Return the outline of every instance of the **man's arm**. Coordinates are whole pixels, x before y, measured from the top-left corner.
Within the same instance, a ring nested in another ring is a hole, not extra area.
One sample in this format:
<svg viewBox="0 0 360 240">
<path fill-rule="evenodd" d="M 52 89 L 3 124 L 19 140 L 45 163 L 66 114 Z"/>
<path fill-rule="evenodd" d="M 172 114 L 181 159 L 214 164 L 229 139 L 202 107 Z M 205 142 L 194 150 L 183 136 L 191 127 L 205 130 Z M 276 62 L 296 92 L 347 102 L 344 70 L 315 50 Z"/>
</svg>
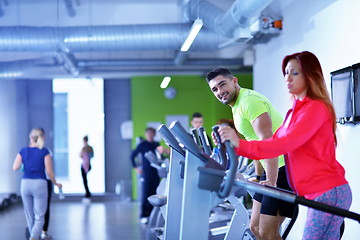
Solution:
<svg viewBox="0 0 360 240">
<path fill-rule="evenodd" d="M 269 114 L 266 112 L 257 117 L 252 123 L 252 126 L 256 134 L 260 140 L 265 140 L 263 139 L 271 138 L 273 134 L 272 129 L 272 121 Z M 277 179 L 278 175 L 278 158 L 274 158 L 270 159 L 264 159 L 266 167 L 265 169 L 266 173 L 267 179 L 268 184 L 272 186 L 276 186 Z"/>
<path fill-rule="evenodd" d="M 255 172 L 256 176 L 260 176 L 261 177 L 263 175 L 264 171 L 264 169 L 260 161 L 254 161 Z M 255 181 L 255 176 L 252 181 L 260 182 L 259 181 L 261 180 L 257 178 L 256 179 Z"/>
<path fill-rule="evenodd" d="M 135 161 L 135 157 L 141 152 L 142 145 L 141 143 L 135 148 L 137 149 L 133 150 L 130 157 L 131 163 L 133 167 L 138 174 L 142 174 L 142 170 L 140 166 L 137 166 Z"/>
<path fill-rule="evenodd" d="M 161 154 L 171 155 L 170 154 L 171 149 L 169 148 L 167 148 L 163 146 L 159 146 L 155 149 Z"/>
</svg>

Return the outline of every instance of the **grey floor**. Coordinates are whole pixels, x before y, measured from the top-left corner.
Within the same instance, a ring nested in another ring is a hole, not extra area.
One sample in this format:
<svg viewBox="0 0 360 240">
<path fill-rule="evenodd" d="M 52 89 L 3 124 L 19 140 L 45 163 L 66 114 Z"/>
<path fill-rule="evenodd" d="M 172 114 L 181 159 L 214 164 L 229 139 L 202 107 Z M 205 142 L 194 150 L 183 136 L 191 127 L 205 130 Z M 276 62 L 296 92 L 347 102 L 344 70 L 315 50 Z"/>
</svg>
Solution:
<svg viewBox="0 0 360 240">
<path fill-rule="evenodd" d="M 51 214 L 49 232 L 53 237 L 54 240 L 140 240 L 144 239 L 144 227 L 138 222 L 138 204 L 135 202 L 123 202 L 112 200 L 113 201 L 92 202 L 89 206 L 78 201 L 58 201 L 52 202 L 51 209 Z M 26 222 L 22 206 L 20 203 L 10 207 L 4 211 L 0 211 L 0 239 L 17 240 L 25 239 L 25 232 Z"/>
</svg>

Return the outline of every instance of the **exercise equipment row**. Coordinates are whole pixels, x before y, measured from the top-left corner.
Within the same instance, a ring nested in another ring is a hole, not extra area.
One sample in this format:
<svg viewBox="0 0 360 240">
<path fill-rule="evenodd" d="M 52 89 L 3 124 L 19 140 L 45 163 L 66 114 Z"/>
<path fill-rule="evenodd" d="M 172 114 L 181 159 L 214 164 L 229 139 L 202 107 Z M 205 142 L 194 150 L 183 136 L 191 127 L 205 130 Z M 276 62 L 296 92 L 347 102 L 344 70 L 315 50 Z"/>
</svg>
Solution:
<svg viewBox="0 0 360 240">
<path fill-rule="evenodd" d="M 228 154 L 222 154 L 222 158 L 220 163 L 210 158 L 205 152 L 210 153 L 205 145 L 202 149 L 186 131 L 179 122 L 173 122 L 169 129 L 163 125 L 157 130 L 165 141 L 171 148 L 170 164 L 168 182 L 166 211 L 164 211 L 165 227 L 163 239 L 209 239 L 209 213 L 213 208 L 226 199 L 230 200 L 234 196 L 244 195 L 248 191 L 257 192 L 289 202 L 296 203 L 323 211 L 360 221 L 360 215 L 355 213 L 303 198 L 287 191 L 247 181 L 240 175 L 235 179 L 238 163 L 237 157 L 229 142 L 226 142 L 222 147 Z M 253 239 L 249 236 L 248 225 L 248 216 L 246 211 L 241 214 L 235 212 L 224 239 Z M 234 202 L 235 206 L 241 204 Z M 200 133 L 199 138 L 204 135 Z M 238 209 L 234 211 L 242 211 Z"/>
</svg>

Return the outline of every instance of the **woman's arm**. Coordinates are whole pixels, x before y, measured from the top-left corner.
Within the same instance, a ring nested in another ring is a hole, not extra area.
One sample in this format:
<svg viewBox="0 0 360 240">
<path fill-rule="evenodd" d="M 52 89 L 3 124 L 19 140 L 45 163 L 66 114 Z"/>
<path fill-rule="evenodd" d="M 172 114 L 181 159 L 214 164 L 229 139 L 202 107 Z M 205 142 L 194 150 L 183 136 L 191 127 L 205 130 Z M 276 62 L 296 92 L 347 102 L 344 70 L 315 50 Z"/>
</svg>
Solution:
<svg viewBox="0 0 360 240">
<path fill-rule="evenodd" d="M 13 166 L 13 170 L 16 171 L 20 169 L 22 164 L 22 156 L 18 153 L 14 161 Z"/>
<path fill-rule="evenodd" d="M 226 130 L 223 133 L 221 129 L 223 141 L 230 140 L 237 149 L 236 150 L 237 154 L 256 160 L 268 158 L 273 158 L 277 156 L 282 155 L 298 148 L 311 139 L 321 126 L 322 127 L 328 121 L 330 121 L 328 110 L 326 108 L 321 102 L 315 101 L 310 105 L 298 112 L 294 123 L 287 129 L 286 134 L 280 137 L 275 134 L 272 138 L 261 141 L 247 141 L 241 140 L 236 143 L 235 144 L 233 134 Z"/>
<path fill-rule="evenodd" d="M 52 158 L 50 154 L 49 154 L 45 156 L 45 168 L 46 172 L 53 184 L 60 188 L 62 188 L 62 185 L 59 183 L 57 183 L 54 175 L 53 166 Z"/>
</svg>

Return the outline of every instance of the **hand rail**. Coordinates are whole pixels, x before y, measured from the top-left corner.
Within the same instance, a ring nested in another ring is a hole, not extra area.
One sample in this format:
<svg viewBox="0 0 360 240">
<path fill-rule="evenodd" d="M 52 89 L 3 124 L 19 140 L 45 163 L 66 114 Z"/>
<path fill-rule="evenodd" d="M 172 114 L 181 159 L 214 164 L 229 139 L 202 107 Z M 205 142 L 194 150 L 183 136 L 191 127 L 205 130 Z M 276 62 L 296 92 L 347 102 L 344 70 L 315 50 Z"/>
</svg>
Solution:
<svg viewBox="0 0 360 240">
<path fill-rule="evenodd" d="M 206 156 L 206 155 L 202 153 L 202 151 L 198 145 L 196 144 L 191 136 L 183 127 L 178 121 L 173 121 L 175 122 L 172 122 L 169 129 L 173 135 L 177 137 L 187 150 L 189 151 L 200 159 L 201 161 L 206 162 L 211 158 L 207 157 Z"/>
<path fill-rule="evenodd" d="M 192 135 L 194 139 L 194 142 L 199 146 L 201 146 L 201 142 L 199 137 L 198 132 L 196 128 L 192 128 L 191 131 Z"/>
<path fill-rule="evenodd" d="M 152 151 L 149 151 L 145 153 L 144 156 L 148 159 L 150 163 L 152 163 L 156 165 L 161 165 L 161 161 L 157 158 L 156 154 Z"/>
<path fill-rule="evenodd" d="M 236 155 L 235 151 L 230 142 L 231 141 L 225 141 L 226 152 L 227 152 L 229 158 L 229 162 L 230 164 L 229 169 L 227 173 L 225 181 L 222 184 L 219 191 L 218 192 L 218 196 L 221 198 L 227 198 L 230 193 L 232 188 L 235 181 L 236 174 L 238 165 L 238 158 Z"/>
<path fill-rule="evenodd" d="M 221 142 L 221 139 L 218 131 L 220 126 L 216 125 L 212 127 L 213 132 L 216 139 L 218 143 L 217 146 L 219 150 L 219 156 L 221 161 L 221 165 L 226 169 L 228 164 L 228 160 L 226 154 L 225 144 Z"/>
<path fill-rule="evenodd" d="M 175 150 L 183 156 L 185 156 L 185 152 L 179 145 L 179 143 L 174 136 L 167 127 L 163 124 L 157 129 L 157 131 L 164 140 L 168 146 Z"/>
<path fill-rule="evenodd" d="M 348 218 L 358 221 L 360 224 L 360 215 L 356 213 L 347 210 L 332 206 L 322 203 L 311 200 L 306 199 L 298 196 L 289 191 L 281 189 L 266 185 L 264 185 L 242 179 L 234 181 L 234 185 L 244 188 L 248 190 L 257 192 L 265 195 L 285 201 L 302 205 L 322 211 Z"/>
<path fill-rule="evenodd" d="M 206 132 L 203 126 L 202 126 L 200 127 L 199 127 L 198 131 L 200 139 L 202 143 L 203 148 L 205 153 L 210 156 L 212 153 L 210 146 L 209 147 L 209 142 L 207 137 Z"/>
</svg>

